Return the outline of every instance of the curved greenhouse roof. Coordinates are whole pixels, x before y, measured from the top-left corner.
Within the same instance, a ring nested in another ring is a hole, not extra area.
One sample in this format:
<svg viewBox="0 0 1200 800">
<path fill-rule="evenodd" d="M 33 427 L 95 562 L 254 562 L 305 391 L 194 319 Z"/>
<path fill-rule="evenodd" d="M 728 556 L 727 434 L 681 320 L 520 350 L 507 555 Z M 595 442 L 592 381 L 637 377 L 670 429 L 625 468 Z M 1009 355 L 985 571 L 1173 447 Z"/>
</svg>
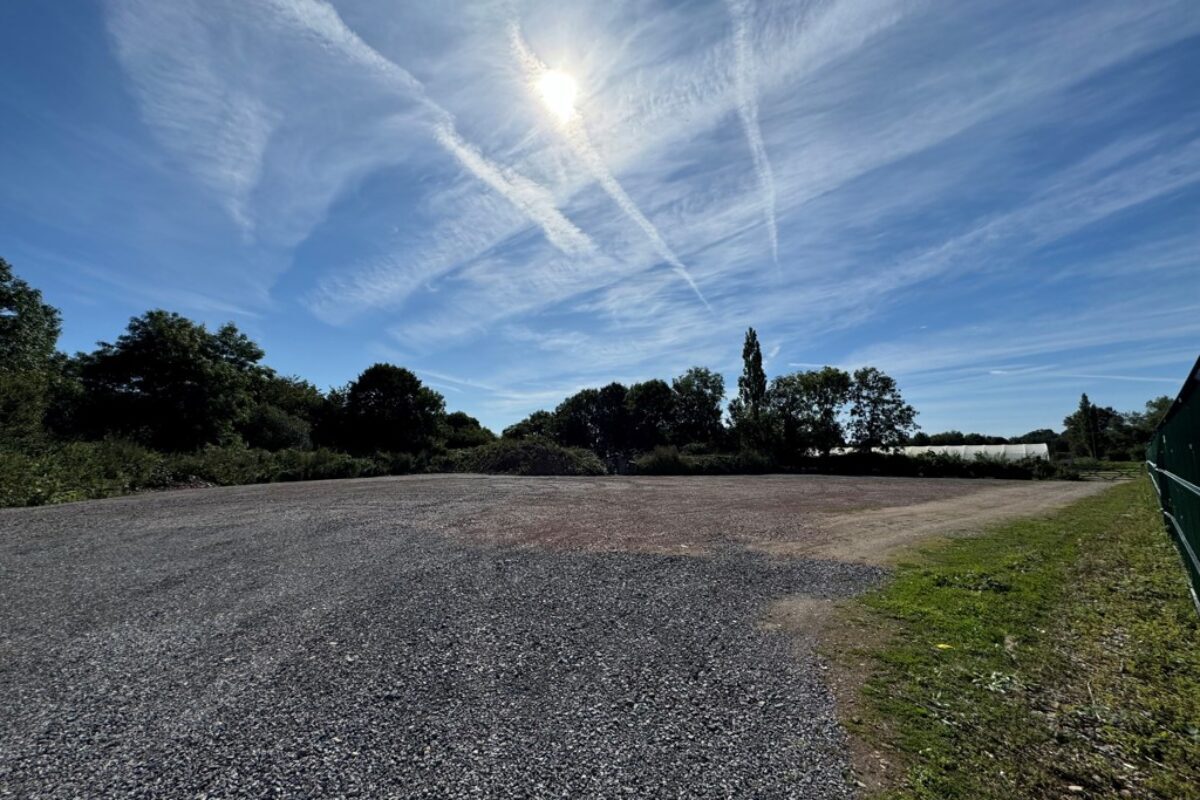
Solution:
<svg viewBox="0 0 1200 800">
<path fill-rule="evenodd" d="M 1048 445 L 1044 443 L 1033 444 L 967 445 L 949 445 L 909 446 L 897 448 L 898 452 L 910 456 L 916 456 L 928 453 L 957 456 L 967 460 L 973 460 L 977 458 L 984 458 L 993 460 L 1016 461 L 1027 459 L 1049 460 L 1050 455 Z"/>
</svg>

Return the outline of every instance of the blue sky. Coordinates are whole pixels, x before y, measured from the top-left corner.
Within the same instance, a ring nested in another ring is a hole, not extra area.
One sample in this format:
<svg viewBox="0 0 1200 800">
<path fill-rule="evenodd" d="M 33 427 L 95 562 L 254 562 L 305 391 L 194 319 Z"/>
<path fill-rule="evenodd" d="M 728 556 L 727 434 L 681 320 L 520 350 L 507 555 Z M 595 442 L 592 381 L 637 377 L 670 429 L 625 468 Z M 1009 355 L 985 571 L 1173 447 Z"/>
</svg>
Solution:
<svg viewBox="0 0 1200 800">
<path fill-rule="evenodd" d="M 1121 409 L 1176 390 L 1200 349 L 1200 12 L 1195 2 L 914 2 L 769 0 L 425 3 L 305 0 L 118 0 L 0 5 L 0 253 L 65 313 L 62 347 L 71 352 L 117 336 L 130 316 L 161 306 L 213 324 L 233 320 L 263 345 L 274 368 L 336 386 L 379 359 L 409 366 L 460 408 L 499 428 L 584 386 L 672 376 L 697 363 L 717 369 L 735 386 L 744 328 L 758 328 L 771 375 L 820 364 L 875 365 L 896 376 L 927 431 L 955 428 L 1009 434 L 1059 424 L 1082 392 Z M 546 73 L 572 76 L 578 95 L 560 116 L 540 96 Z"/>
</svg>

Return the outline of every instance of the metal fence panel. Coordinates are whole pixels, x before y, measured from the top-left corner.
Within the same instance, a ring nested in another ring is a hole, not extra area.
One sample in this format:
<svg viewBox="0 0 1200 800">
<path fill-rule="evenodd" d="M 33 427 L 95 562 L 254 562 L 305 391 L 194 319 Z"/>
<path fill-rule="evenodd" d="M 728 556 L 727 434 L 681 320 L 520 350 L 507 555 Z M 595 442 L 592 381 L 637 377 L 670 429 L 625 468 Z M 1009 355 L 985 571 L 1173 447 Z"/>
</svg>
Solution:
<svg viewBox="0 0 1200 800">
<path fill-rule="evenodd" d="M 1190 576 L 1193 599 L 1200 610 L 1200 451 L 1200 360 L 1198 360 L 1178 396 L 1157 428 L 1147 449 L 1147 467 L 1156 487 L 1165 523 L 1179 549 Z"/>
</svg>

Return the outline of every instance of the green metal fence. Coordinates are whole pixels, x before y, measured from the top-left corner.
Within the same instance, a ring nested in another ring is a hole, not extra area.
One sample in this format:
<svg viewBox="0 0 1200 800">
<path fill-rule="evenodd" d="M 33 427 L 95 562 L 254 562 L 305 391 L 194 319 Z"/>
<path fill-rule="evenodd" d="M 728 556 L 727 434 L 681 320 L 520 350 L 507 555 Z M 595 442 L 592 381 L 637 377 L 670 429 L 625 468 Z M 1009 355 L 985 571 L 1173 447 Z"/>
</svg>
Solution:
<svg viewBox="0 0 1200 800">
<path fill-rule="evenodd" d="M 1190 575 L 1193 599 L 1200 610 L 1200 360 L 1198 360 L 1178 396 L 1158 426 L 1147 450 L 1147 467 L 1157 490 L 1161 509 L 1168 529 L 1176 543 Z"/>
</svg>

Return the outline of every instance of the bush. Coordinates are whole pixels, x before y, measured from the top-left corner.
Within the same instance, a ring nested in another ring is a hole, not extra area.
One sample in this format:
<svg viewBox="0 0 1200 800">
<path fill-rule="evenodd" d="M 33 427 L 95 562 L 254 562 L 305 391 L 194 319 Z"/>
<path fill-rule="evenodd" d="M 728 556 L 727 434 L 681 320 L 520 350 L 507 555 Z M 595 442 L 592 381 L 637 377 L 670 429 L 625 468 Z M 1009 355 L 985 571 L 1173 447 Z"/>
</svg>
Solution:
<svg viewBox="0 0 1200 800">
<path fill-rule="evenodd" d="M 760 474 L 772 471 L 774 466 L 768 458 L 753 451 L 746 451 L 736 454 L 722 454 L 692 455 L 684 454 L 674 447 L 660 447 L 634 460 L 633 467 L 634 474 L 651 475 L 705 475 Z"/>
<path fill-rule="evenodd" d="M 194 453 L 171 456 L 168 462 L 169 472 L 173 483 L 191 483 L 197 481 L 225 485 L 368 477 L 412 471 L 412 457 L 406 455 L 404 460 L 392 455 L 362 458 L 323 448 L 310 451 L 292 449 L 273 452 L 234 446 L 224 447 L 210 446 Z"/>
<path fill-rule="evenodd" d="M 929 454 L 913 457 L 898 454 L 868 453 L 849 453 L 824 457 L 805 457 L 783 467 L 762 454 L 748 450 L 737 454 L 690 455 L 673 447 L 660 447 L 634 460 L 633 466 L 635 474 L 652 475 L 701 475 L 760 474 L 774 471 L 850 475 L 1024 479 L 1078 479 L 1078 472 L 1046 461 L 1028 459 L 1014 462 L 983 458 L 968 460 L 953 455 Z"/>
<path fill-rule="evenodd" d="M 165 484 L 168 480 L 164 472 L 162 456 L 133 443 L 119 440 L 108 440 L 99 442 L 79 442 L 57 445 L 33 452 L 0 451 L 0 506 L 28 506 L 107 497 Z"/>
<path fill-rule="evenodd" d="M 492 443 L 472 448 L 451 451 L 435 459 L 430 467 L 436 471 L 449 472 L 470 472 L 527 475 L 602 475 L 606 473 L 604 465 L 595 454 L 583 449 L 562 447 L 549 442 L 533 439 L 502 439 Z"/>
<path fill-rule="evenodd" d="M 690 470 L 677 448 L 672 446 L 660 446 L 634 460 L 633 469 L 636 474 L 651 475 L 670 475 L 691 474 Z"/>
<path fill-rule="evenodd" d="M 260 404 L 253 409 L 248 420 L 242 427 L 242 434 L 250 448 L 260 448 L 274 451 L 288 449 L 308 449 L 311 445 L 311 427 L 308 422 L 273 405 Z"/>
</svg>

